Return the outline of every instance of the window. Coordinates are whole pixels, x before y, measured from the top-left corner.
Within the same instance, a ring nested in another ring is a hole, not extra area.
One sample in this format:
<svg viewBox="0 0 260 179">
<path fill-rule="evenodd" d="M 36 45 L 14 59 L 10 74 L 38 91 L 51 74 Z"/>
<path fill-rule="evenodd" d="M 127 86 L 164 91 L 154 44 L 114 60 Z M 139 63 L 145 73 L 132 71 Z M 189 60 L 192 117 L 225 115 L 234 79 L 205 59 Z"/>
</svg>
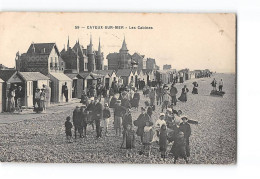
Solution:
<svg viewBox="0 0 260 179">
<path fill-rule="evenodd" d="M 53 67 L 53 57 L 51 57 L 50 67 Z"/>
<path fill-rule="evenodd" d="M 85 69 L 87 69 L 87 63 L 85 63 Z"/>
<path fill-rule="evenodd" d="M 55 56 L 55 65 L 56 69 L 58 66 L 57 62 L 57 58 Z"/>
<path fill-rule="evenodd" d="M 63 66 L 63 62 L 61 62 L 62 67 Z"/>
</svg>

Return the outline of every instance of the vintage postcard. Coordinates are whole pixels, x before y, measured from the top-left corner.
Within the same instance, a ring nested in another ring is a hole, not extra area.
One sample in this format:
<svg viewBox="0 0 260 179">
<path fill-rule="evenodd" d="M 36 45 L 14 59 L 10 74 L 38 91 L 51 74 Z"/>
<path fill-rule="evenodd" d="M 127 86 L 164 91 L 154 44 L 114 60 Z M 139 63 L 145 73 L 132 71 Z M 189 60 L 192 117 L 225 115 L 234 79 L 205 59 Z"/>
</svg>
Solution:
<svg viewBox="0 0 260 179">
<path fill-rule="evenodd" d="M 1 12 L 0 18 L 0 162 L 63 163 L 172 164 L 235 164 L 237 156 L 237 117 L 236 94 L 236 13 L 199 13 L 195 14 L 175 13 L 79 13 L 45 12 Z"/>
</svg>

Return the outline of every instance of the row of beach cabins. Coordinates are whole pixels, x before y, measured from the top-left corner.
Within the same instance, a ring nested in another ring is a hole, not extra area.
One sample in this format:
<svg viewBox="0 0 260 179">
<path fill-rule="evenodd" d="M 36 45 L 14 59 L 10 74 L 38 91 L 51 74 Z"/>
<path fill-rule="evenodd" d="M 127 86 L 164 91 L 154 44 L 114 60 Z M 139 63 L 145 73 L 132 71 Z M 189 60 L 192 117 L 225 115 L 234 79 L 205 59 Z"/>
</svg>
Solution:
<svg viewBox="0 0 260 179">
<path fill-rule="evenodd" d="M 150 70 L 146 69 L 142 70 L 128 69 L 120 69 L 116 71 L 112 70 L 98 70 L 93 72 L 71 73 L 51 72 L 46 76 L 39 72 L 21 72 L 14 69 L 2 69 L 0 72 L 0 112 L 7 111 L 8 107 L 8 99 L 9 91 L 14 85 L 21 86 L 24 94 L 24 98 L 22 106 L 26 108 L 33 107 L 34 103 L 34 98 L 35 92 L 37 88 L 41 89 L 45 85 L 50 87 L 51 97 L 51 103 L 61 103 L 66 101 L 62 93 L 62 86 L 66 83 L 68 88 L 69 96 L 68 94 L 69 101 L 73 98 L 80 98 L 83 91 L 87 91 L 90 86 L 100 83 L 105 86 L 107 89 L 111 87 L 113 81 L 116 81 L 120 85 L 128 85 L 130 84 L 137 87 L 139 80 L 143 80 L 146 84 L 153 81 L 159 81 L 165 84 L 172 83 L 174 79 L 179 78 L 178 82 L 188 80 L 193 78 L 197 78 L 204 77 L 206 73 L 210 72 L 207 70 L 202 70 L 190 71 L 187 69 L 177 71 L 173 69 L 167 70 Z"/>
</svg>

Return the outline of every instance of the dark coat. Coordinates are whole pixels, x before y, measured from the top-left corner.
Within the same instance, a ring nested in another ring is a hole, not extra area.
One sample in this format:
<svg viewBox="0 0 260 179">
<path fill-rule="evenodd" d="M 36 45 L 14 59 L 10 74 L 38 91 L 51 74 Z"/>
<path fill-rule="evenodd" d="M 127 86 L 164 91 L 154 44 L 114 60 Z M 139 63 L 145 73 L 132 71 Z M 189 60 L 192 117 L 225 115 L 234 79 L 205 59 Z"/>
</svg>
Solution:
<svg viewBox="0 0 260 179">
<path fill-rule="evenodd" d="M 170 92 L 170 96 L 176 96 L 178 92 L 177 88 L 174 86 L 172 88 L 171 86 Z"/>
<path fill-rule="evenodd" d="M 135 93 L 134 94 L 133 99 L 131 101 L 131 106 L 134 107 L 138 107 L 139 105 L 140 98 L 140 94 L 137 92 Z"/>
<path fill-rule="evenodd" d="M 115 108 L 117 99 L 116 97 L 112 97 L 110 101 L 109 107 L 111 108 Z"/>
<path fill-rule="evenodd" d="M 116 105 L 114 112 L 114 116 L 120 117 L 124 117 L 123 116 L 125 113 L 125 108 L 119 105 Z"/>
<path fill-rule="evenodd" d="M 124 129 L 126 129 L 126 128 L 129 123 L 132 127 L 132 115 L 130 114 L 126 114 L 128 115 L 124 115 L 122 124 Z"/>
<path fill-rule="evenodd" d="M 183 124 L 185 123 L 181 123 L 179 128 L 181 132 L 182 131 L 184 133 L 184 137 L 187 138 L 189 138 L 191 134 L 191 129 L 189 124 L 187 123 Z"/>
<path fill-rule="evenodd" d="M 66 121 L 65 124 L 65 130 L 66 132 L 71 131 L 72 126 L 73 127 L 71 122 L 70 121 Z"/>
<path fill-rule="evenodd" d="M 138 136 L 142 136 L 144 132 L 144 128 L 146 124 L 147 121 L 150 121 L 150 118 L 148 114 L 144 113 L 145 114 L 140 114 L 138 118 L 136 118 L 138 119 L 134 121 L 134 125 L 138 127 L 137 130 L 137 132 L 136 132 Z"/>
<path fill-rule="evenodd" d="M 81 111 L 77 109 L 76 108 L 73 112 L 73 124 L 75 128 L 79 128 L 83 127 L 83 121 L 81 115 Z"/>
<path fill-rule="evenodd" d="M 90 103 L 87 107 L 86 110 L 90 112 L 93 112 L 95 107 L 95 104 L 94 103 Z"/>
<path fill-rule="evenodd" d="M 101 103 L 99 102 L 96 104 L 95 105 L 93 112 L 93 118 L 96 119 L 103 119 L 103 107 Z"/>
<path fill-rule="evenodd" d="M 121 106 L 126 107 L 124 108 L 129 108 L 130 110 L 131 106 L 130 101 L 128 99 L 124 98 L 121 100 Z"/>
<path fill-rule="evenodd" d="M 153 109 L 150 105 L 147 109 L 147 113 L 151 118 L 153 111 Z"/>
<path fill-rule="evenodd" d="M 109 108 L 105 108 L 103 111 L 103 118 L 106 119 L 111 117 L 111 116 Z"/>
<path fill-rule="evenodd" d="M 160 151 L 166 151 L 167 147 L 167 131 L 162 129 L 160 130 L 159 143 Z"/>
</svg>

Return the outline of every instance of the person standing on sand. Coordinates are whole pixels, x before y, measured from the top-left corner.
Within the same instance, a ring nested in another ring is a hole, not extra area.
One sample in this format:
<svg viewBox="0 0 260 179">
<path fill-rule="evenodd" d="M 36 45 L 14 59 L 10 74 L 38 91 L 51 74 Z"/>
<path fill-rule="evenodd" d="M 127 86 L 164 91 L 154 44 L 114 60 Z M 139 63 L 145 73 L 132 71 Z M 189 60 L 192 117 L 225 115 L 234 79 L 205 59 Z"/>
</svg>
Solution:
<svg viewBox="0 0 260 179">
<path fill-rule="evenodd" d="M 177 101 L 176 96 L 178 92 L 177 87 L 176 89 L 175 84 L 174 82 L 171 86 L 170 93 L 170 95 L 172 99 L 171 100 L 171 104 L 172 104 L 176 105 Z"/>
<path fill-rule="evenodd" d="M 214 78 L 212 82 L 211 83 L 212 86 L 214 91 L 218 90 L 216 88 L 217 82 L 215 78 Z"/>
<path fill-rule="evenodd" d="M 189 91 L 189 90 L 186 86 L 185 84 L 183 88 L 182 87 L 182 92 L 180 97 L 178 99 L 183 102 L 187 102 L 187 94 Z"/>
<path fill-rule="evenodd" d="M 66 98 L 66 102 L 68 102 L 68 91 L 67 82 L 65 82 L 65 83 L 62 87 L 62 93 L 65 97 Z"/>
<path fill-rule="evenodd" d="M 222 92 L 223 84 L 222 78 L 219 83 L 219 91 Z"/>
</svg>

